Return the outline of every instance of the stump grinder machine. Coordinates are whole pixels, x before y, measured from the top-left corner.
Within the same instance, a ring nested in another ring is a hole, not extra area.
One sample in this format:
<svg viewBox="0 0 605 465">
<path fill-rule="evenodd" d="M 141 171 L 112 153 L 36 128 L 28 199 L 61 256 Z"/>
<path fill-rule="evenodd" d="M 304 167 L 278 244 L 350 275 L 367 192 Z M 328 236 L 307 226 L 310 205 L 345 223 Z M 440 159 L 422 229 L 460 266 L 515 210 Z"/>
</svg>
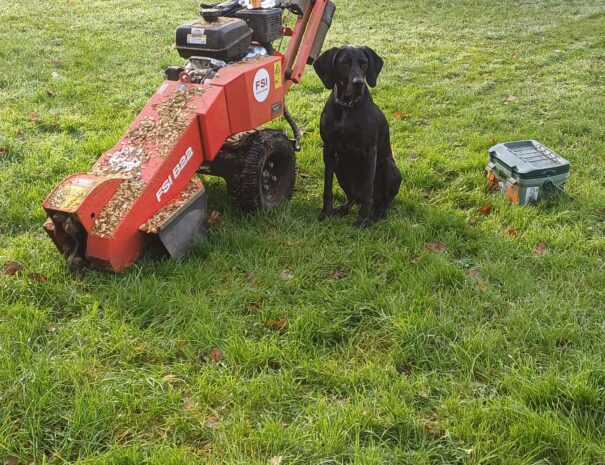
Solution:
<svg viewBox="0 0 605 465">
<path fill-rule="evenodd" d="M 224 177 L 229 193 L 241 209 L 248 212 L 273 208 L 289 199 L 293 191 L 296 172 L 295 151 L 299 150 L 300 132 L 285 105 L 284 97 L 292 84 L 299 83 L 306 64 L 312 64 L 319 54 L 336 8 L 330 0 L 263 0 L 261 9 L 258 0 L 232 0 L 216 5 L 202 5 L 201 17 L 177 28 L 175 48 L 187 64 L 166 69 L 166 79 L 149 101 L 117 145 L 101 155 L 89 172 L 74 174 L 61 181 L 42 204 L 48 216 L 44 228 L 72 268 L 79 270 L 88 267 L 119 271 L 133 264 L 147 247 L 155 247 L 174 258 L 181 258 L 205 237 L 208 227 L 207 194 L 197 173 Z M 282 116 L 287 120 L 294 134 L 293 140 L 285 132 L 260 126 Z M 285 40 L 288 46 L 283 54 L 272 46 Z M 293 27 L 287 27 L 283 19 L 292 16 Z"/>
</svg>

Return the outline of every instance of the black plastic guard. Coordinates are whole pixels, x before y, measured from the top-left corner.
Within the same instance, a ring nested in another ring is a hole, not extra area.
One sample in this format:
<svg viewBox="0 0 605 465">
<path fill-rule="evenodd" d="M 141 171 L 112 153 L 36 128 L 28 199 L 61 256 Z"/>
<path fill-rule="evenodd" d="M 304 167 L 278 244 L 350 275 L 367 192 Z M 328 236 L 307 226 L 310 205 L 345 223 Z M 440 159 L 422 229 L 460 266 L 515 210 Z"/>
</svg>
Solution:
<svg viewBox="0 0 605 465">
<path fill-rule="evenodd" d="M 158 235 L 162 244 L 172 259 L 179 259 L 185 256 L 207 236 L 208 228 L 207 195 L 206 191 L 202 190 L 192 198 L 188 203 L 184 205 L 162 224 Z"/>
</svg>

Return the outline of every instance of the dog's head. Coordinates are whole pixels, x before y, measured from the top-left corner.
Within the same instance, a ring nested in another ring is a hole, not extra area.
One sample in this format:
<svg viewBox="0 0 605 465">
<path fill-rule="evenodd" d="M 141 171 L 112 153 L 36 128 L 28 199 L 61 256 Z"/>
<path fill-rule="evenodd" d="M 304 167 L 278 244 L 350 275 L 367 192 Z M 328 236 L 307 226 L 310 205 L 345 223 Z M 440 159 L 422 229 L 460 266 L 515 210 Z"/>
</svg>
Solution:
<svg viewBox="0 0 605 465">
<path fill-rule="evenodd" d="M 314 69 L 326 87 L 332 90 L 336 84 L 339 93 L 339 97 L 353 100 L 362 96 L 366 88 L 365 82 L 372 87 L 376 87 L 377 79 L 383 65 L 383 59 L 369 47 L 363 47 L 347 45 L 337 48 L 331 48 L 319 56 L 314 63 Z"/>
</svg>

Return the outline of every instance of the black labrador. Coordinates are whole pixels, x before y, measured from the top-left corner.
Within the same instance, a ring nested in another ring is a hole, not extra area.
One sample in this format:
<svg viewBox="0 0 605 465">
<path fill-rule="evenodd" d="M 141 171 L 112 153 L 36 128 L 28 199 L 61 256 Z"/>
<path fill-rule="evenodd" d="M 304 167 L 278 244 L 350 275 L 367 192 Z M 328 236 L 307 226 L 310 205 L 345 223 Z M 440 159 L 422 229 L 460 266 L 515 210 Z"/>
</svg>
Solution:
<svg viewBox="0 0 605 465">
<path fill-rule="evenodd" d="M 388 123 L 382 111 L 375 105 L 366 84 L 375 87 L 384 62 L 371 48 L 347 45 L 339 48 L 333 48 L 323 53 L 314 63 L 315 70 L 325 86 L 332 91 L 321 115 L 320 131 L 324 144 L 323 157 L 325 168 L 323 207 L 318 219 L 322 220 L 333 215 L 348 215 L 353 204 L 357 203 L 361 205 L 355 226 L 364 227 L 377 220 L 385 218 L 399 190 L 402 177 L 393 157 Z M 333 178 L 334 174 L 346 195 L 347 201 L 337 208 L 333 208 Z"/>
</svg>

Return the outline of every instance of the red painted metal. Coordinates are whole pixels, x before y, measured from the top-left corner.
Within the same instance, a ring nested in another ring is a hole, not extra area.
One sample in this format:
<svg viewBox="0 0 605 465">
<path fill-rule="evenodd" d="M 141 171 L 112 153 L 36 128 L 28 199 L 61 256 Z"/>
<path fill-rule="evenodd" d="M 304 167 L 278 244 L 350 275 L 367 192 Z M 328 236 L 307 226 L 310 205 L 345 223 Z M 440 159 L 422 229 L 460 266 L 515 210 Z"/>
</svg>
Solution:
<svg viewBox="0 0 605 465">
<path fill-rule="evenodd" d="M 282 115 L 285 93 L 293 83 L 299 82 L 312 46 L 327 0 L 315 0 L 297 22 L 286 54 L 256 58 L 221 68 L 209 85 L 191 84 L 183 73 L 180 81 L 165 81 L 138 116 L 127 132 L 117 144 L 101 156 L 89 173 L 76 174 L 65 179 L 55 188 L 43 203 L 49 217 L 44 227 L 60 251 L 65 254 L 71 240 L 60 222 L 51 219 L 59 216 L 72 218 L 81 224 L 86 234 L 86 258 L 96 267 L 119 271 L 135 262 L 146 245 L 149 231 L 144 225 L 167 205 L 186 201 L 183 192 L 204 162 L 213 160 L 230 135 L 254 129 Z M 203 190 L 203 185 L 195 180 L 195 191 Z M 178 111 L 177 127 L 170 126 L 176 116 Z M 179 107 L 172 112 L 172 104 Z"/>
</svg>

